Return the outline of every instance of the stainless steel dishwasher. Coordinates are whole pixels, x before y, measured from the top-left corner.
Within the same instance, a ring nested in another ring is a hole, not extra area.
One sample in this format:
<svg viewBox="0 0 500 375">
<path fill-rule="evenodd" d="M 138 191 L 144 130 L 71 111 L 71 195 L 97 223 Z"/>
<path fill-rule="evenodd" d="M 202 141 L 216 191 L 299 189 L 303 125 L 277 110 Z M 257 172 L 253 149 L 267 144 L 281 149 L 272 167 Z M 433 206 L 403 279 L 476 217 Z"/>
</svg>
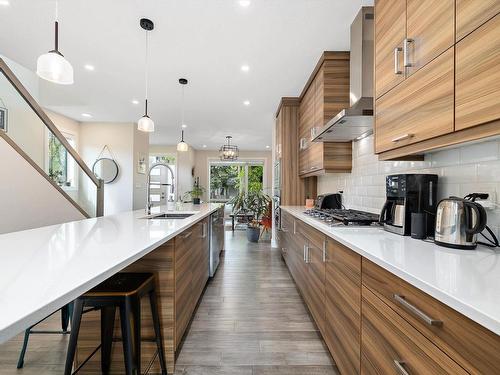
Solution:
<svg viewBox="0 0 500 375">
<path fill-rule="evenodd" d="M 210 243 L 210 252 L 209 273 L 210 277 L 214 277 L 215 273 L 220 261 L 220 254 L 224 247 L 224 207 L 222 207 L 215 212 L 211 214 L 209 223 Z"/>
</svg>

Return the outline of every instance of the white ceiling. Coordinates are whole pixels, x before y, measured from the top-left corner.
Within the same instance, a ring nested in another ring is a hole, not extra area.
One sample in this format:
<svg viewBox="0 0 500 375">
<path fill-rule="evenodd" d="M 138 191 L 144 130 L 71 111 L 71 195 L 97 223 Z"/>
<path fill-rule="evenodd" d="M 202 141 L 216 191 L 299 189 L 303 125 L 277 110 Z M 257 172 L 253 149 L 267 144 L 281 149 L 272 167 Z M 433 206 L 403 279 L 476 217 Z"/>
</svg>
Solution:
<svg viewBox="0 0 500 375">
<path fill-rule="evenodd" d="M 225 135 L 232 135 L 235 143 L 243 150 L 262 150 L 270 144 L 275 111 L 282 96 L 298 96 L 323 50 L 349 50 L 349 26 L 361 5 L 371 5 L 373 0 L 252 0 L 249 7 L 240 7 L 238 0 L 59 0 L 60 50 L 73 65 L 75 72 L 75 84 L 67 87 L 57 86 L 43 104 L 54 110 L 80 121 L 104 121 L 127 122 L 136 121 L 143 113 L 145 50 L 145 35 L 138 22 L 141 17 L 151 18 L 155 23 L 155 29 L 150 35 L 150 114 L 158 129 L 150 137 L 152 144 L 174 144 L 178 142 L 181 119 L 181 90 L 177 78 L 184 77 L 190 79 L 186 91 L 186 141 L 198 149 L 207 144 L 208 149 L 217 149 L 224 141 Z M 10 0 L 10 7 L 0 6 L 0 53 L 35 71 L 37 56 L 53 48 L 54 0 Z M 95 72 L 84 70 L 85 63 L 95 65 Z M 243 73 L 239 68 L 244 64 L 251 66 L 249 73 Z M 81 113 L 92 113 L 92 119 L 82 118 Z M 141 105 L 132 105 L 131 99 L 140 99 Z M 243 100 L 250 100 L 250 106 L 243 106 Z"/>
</svg>

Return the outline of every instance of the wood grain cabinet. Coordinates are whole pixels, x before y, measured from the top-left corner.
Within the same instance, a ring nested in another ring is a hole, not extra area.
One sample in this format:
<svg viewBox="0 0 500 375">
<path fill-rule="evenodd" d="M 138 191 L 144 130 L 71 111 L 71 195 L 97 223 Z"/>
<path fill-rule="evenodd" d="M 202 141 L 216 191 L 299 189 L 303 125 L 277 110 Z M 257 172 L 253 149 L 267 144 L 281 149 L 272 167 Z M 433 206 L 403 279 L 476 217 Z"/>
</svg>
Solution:
<svg viewBox="0 0 500 375">
<path fill-rule="evenodd" d="M 303 205 L 306 197 L 314 198 L 316 195 L 316 184 L 317 182 L 315 178 L 306 179 L 299 179 L 299 112 L 300 98 L 286 97 L 281 99 L 280 105 L 276 114 L 275 143 L 275 174 L 274 178 L 279 179 L 281 205 Z"/>
<path fill-rule="evenodd" d="M 362 307 L 363 311 L 362 326 L 362 347 L 361 374 L 377 374 L 381 375 L 394 374 L 402 375 L 407 374 L 468 374 L 465 370 L 435 346 L 431 341 L 427 339 L 370 291 L 363 287 L 362 294 Z"/>
<path fill-rule="evenodd" d="M 494 18 L 484 24 L 456 44 L 456 80 L 455 129 L 460 130 L 496 120 L 500 118 L 500 14 L 497 14 Z"/>
<path fill-rule="evenodd" d="M 457 42 L 495 16 L 500 12 L 500 0 L 456 0 L 456 40 Z"/>
<path fill-rule="evenodd" d="M 376 101 L 375 121 L 376 125 L 375 142 L 376 152 L 383 152 L 406 145 L 418 142 L 454 131 L 454 51 L 450 49 L 406 80 L 405 82 L 387 93 Z"/>
<path fill-rule="evenodd" d="M 406 73 L 403 67 L 403 57 L 402 50 L 403 42 L 406 36 L 406 2 L 397 0 L 377 0 L 375 3 L 375 73 L 376 78 L 375 85 L 375 92 L 376 98 L 381 96 L 404 80 Z"/>
<path fill-rule="evenodd" d="M 352 151 L 351 142 L 338 143 L 322 142 L 315 143 L 311 142 L 317 130 L 321 128 L 333 117 L 343 109 L 349 107 L 349 52 L 324 52 L 302 93 L 299 110 L 299 175 L 303 177 L 322 175 L 326 173 L 343 172 L 350 172 L 352 167 Z"/>
<path fill-rule="evenodd" d="M 500 337 L 367 259 L 286 212 L 283 212 L 283 226 L 285 230 L 280 234 L 280 244 L 288 247 L 283 253 L 288 267 L 313 318 L 330 351 L 341 374 L 473 374 L 500 374 Z"/>
<path fill-rule="evenodd" d="M 325 255 L 326 267 L 325 289 L 326 293 L 325 306 L 325 323 L 323 337 L 339 369 L 342 374 L 359 374 L 360 370 L 361 299 L 361 256 L 337 242 L 329 239 L 327 242 Z"/>
<path fill-rule="evenodd" d="M 375 0 L 375 150 L 381 160 L 399 159 L 433 150 L 500 134 L 500 87 L 498 83 L 499 75 L 497 67 L 500 63 L 500 29 L 499 22 L 500 0 L 409 0 L 405 1 L 391 0 Z"/>
<path fill-rule="evenodd" d="M 208 218 L 205 218 L 188 229 L 179 235 L 175 237 L 175 258 L 174 262 L 175 282 L 175 349 L 179 345 L 189 323 L 198 301 L 203 291 L 209 276 L 209 253 L 208 230 Z"/>
</svg>

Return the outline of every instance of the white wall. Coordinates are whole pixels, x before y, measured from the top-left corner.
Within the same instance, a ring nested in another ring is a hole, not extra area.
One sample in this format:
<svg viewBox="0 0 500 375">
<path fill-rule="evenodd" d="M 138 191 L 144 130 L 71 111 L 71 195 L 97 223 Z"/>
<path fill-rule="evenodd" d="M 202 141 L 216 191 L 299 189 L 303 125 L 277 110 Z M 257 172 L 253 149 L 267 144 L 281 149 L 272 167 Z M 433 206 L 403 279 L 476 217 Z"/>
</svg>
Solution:
<svg viewBox="0 0 500 375">
<path fill-rule="evenodd" d="M 137 127 L 134 123 L 133 130 L 133 164 L 131 167 L 133 170 L 133 210 L 145 208 L 147 191 L 146 187 L 147 183 L 147 169 L 149 158 L 149 133 L 144 132 L 137 130 Z M 138 173 L 138 167 L 139 157 L 144 157 L 146 164 L 146 173 L 144 174 Z"/>
<path fill-rule="evenodd" d="M 119 167 L 119 174 L 116 180 L 112 183 L 104 185 L 104 214 L 108 215 L 133 209 L 133 196 L 134 172 L 133 168 L 134 156 L 134 130 L 135 124 L 131 123 L 81 123 L 80 130 L 80 140 L 79 153 L 90 169 L 104 146 L 108 145 L 112 152 Z M 107 153 L 102 156 L 109 157 Z"/>
<path fill-rule="evenodd" d="M 2 179 L 0 186 L 0 233 L 5 233 L 61 223 L 83 219 L 83 215 L 67 200 L 40 174 L 2 138 L 0 138 L 0 175 Z"/>
<path fill-rule="evenodd" d="M 202 198 L 204 200 L 208 200 L 209 177 L 208 172 L 209 164 L 209 160 L 219 160 L 219 151 L 209 151 L 197 150 L 195 157 L 195 177 L 200 177 L 200 183 L 206 190 Z M 239 151 L 239 160 L 244 161 L 245 159 L 254 160 L 258 160 L 263 159 L 264 163 L 264 174 L 263 189 L 266 194 L 272 195 L 272 155 L 271 151 Z"/>
<path fill-rule="evenodd" d="M 461 196 L 474 192 L 488 192 L 495 204 L 500 204 L 500 141 L 496 140 L 485 141 L 456 148 L 433 153 L 425 155 L 425 161 L 418 162 L 400 161 L 378 161 L 378 157 L 374 154 L 373 143 L 373 135 L 353 144 L 353 164 L 352 173 L 326 175 L 318 178 L 318 194 L 344 190 L 343 200 L 346 207 L 378 213 L 382 207 L 385 200 L 385 177 L 390 174 L 405 173 L 430 173 L 439 175 L 438 186 L 438 200 L 452 195 Z M 488 211 L 488 223 L 500 235 L 500 206 Z"/>
</svg>

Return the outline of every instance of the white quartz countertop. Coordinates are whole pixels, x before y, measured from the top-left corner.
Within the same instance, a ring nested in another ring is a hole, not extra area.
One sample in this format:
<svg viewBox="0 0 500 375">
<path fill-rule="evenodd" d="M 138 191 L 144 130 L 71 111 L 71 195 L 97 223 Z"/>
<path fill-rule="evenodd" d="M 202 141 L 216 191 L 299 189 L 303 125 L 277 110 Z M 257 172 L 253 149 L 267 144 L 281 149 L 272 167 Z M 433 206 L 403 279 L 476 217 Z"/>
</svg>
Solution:
<svg viewBox="0 0 500 375">
<path fill-rule="evenodd" d="M 456 250 L 438 246 L 433 243 L 402 236 L 384 231 L 381 227 L 339 226 L 331 226 L 317 219 L 304 214 L 305 208 L 294 206 L 284 206 L 280 208 L 287 212 L 380 266 L 495 333 L 500 336 L 500 251 L 479 245 L 476 250 Z"/>
<path fill-rule="evenodd" d="M 221 207 L 221 204 L 204 204 L 200 205 L 184 204 L 177 211 L 195 214 L 183 220 L 145 219 L 144 210 L 131 211 L 118 214 L 0 235 L 0 344 L 57 310 L 106 279 L 134 262 Z M 158 207 L 152 212 L 167 211 L 167 207 Z"/>
</svg>

